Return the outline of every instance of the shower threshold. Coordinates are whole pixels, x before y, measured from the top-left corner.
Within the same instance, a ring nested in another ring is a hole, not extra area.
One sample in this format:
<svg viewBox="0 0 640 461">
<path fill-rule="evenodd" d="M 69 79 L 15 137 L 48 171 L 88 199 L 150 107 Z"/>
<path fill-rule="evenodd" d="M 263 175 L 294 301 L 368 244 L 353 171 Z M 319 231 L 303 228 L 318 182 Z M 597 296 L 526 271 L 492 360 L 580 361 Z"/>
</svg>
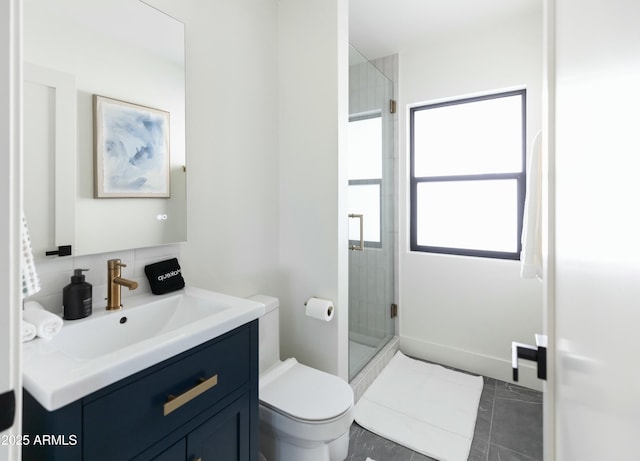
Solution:
<svg viewBox="0 0 640 461">
<path fill-rule="evenodd" d="M 394 356 L 399 347 L 399 337 L 389 335 L 382 341 L 378 340 L 379 344 L 376 348 L 356 341 L 357 346 L 371 347 L 371 353 L 359 371 L 355 371 L 355 377 L 351 373 L 351 363 L 352 359 L 351 352 L 351 348 L 353 339 L 350 338 L 350 384 L 354 392 L 354 399 L 356 403 L 369 386 Z"/>
</svg>

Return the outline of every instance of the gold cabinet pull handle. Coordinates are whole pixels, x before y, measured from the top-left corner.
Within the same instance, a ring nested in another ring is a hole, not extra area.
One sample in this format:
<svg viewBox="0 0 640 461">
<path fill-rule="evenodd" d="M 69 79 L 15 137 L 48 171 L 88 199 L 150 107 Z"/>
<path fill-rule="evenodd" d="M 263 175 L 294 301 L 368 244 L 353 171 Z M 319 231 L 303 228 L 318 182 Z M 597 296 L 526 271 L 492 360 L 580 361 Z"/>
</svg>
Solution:
<svg viewBox="0 0 640 461">
<path fill-rule="evenodd" d="M 218 381 L 218 376 L 217 374 L 207 379 L 201 378 L 199 384 L 180 395 L 176 397 L 172 395 L 169 395 L 165 404 L 164 405 L 164 416 L 166 416 L 213 387 L 217 385 Z"/>
</svg>

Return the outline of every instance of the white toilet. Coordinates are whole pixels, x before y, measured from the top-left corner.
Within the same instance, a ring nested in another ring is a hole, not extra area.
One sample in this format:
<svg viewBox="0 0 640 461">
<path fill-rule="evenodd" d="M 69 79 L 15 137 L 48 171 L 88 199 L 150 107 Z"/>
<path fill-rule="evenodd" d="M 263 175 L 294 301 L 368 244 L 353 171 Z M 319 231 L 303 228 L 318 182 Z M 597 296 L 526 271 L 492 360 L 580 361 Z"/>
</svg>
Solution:
<svg viewBox="0 0 640 461">
<path fill-rule="evenodd" d="M 279 354 L 279 302 L 277 298 L 257 294 L 250 299 L 266 304 L 265 314 L 259 319 L 259 389 L 260 451 L 268 461 L 343 461 L 348 455 L 350 425 L 354 420 L 354 400 L 352 390 L 348 383 L 335 376 L 301 364 L 294 357 L 281 361 Z"/>
</svg>

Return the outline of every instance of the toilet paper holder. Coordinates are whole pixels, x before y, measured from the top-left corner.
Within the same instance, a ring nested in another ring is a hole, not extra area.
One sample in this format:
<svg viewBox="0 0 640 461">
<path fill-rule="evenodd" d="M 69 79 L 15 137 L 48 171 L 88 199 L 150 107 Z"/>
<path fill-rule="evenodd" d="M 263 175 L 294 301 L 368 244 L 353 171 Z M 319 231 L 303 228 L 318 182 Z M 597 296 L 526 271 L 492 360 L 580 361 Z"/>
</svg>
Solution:
<svg viewBox="0 0 640 461">
<path fill-rule="evenodd" d="M 304 306 L 306 307 L 308 303 L 311 298 L 320 298 L 316 296 L 313 296 L 308 299 L 308 300 L 304 302 Z M 334 308 L 334 306 L 332 305 L 328 307 L 330 313 L 332 313 Z"/>
<path fill-rule="evenodd" d="M 331 314 L 333 313 L 334 307 L 333 305 L 332 305 L 327 308 L 328 309 L 328 313 Z M 307 302 L 304 303 L 305 307 L 307 306 Z"/>
<path fill-rule="evenodd" d="M 331 321 L 333 317 L 335 308 L 333 303 L 331 300 L 313 296 L 303 303 L 306 311 L 306 315 L 312 318 L 327 321 Z M 310 306 L 310 302 L 313 300 L 314 302 L 314 306 Z"/>
</svg>

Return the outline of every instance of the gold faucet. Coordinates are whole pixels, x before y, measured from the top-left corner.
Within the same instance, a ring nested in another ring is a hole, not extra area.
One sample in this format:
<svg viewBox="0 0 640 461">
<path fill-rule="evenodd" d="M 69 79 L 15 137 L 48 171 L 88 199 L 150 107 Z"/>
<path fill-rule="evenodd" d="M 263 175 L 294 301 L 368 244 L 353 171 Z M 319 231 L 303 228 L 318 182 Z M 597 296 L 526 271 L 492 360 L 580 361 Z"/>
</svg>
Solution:
<svg viewBox="0 0 640 461">
<path fill-rule="evenodd" d="M 136 289 L 139 284 L 135 281 L 129 280 L 121 277 L 121 268 L 127 266 L 122 263 L 120 259 L 112 259 L 107 261 L 108 267 L 108 293 L 106 310 L 118 310 L 122 308 L 121 299 L 121 287 L 124 286 L 132 290 Z"/>
</svg>

